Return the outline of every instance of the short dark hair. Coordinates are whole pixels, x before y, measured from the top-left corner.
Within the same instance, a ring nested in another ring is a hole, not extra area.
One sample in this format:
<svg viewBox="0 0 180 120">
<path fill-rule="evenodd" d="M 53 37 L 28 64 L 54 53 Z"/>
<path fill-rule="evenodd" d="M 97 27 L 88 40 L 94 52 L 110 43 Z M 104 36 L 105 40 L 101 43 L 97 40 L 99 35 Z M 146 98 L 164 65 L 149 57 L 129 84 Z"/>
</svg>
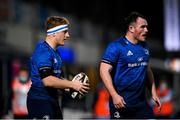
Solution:
<svg viewBox="0 0 180 120">
<path fill-rule="evenodd" d="M 145 16 L 135 11 L 131 12 L 124 20 L 125 24 L 125 32 L 127 32 L 129 25 L 130 25 L 135 22 L 136 22 L 137 18 L 140 17 L 144 19 L 146 19 Z"/>
</svg>

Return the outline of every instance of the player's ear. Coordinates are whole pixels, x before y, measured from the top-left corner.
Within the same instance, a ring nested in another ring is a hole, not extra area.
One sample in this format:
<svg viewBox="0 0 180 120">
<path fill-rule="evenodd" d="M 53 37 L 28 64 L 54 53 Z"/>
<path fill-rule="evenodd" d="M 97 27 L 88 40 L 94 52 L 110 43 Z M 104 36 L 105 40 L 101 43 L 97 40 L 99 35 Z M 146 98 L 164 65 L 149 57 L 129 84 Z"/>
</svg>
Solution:
<svg viewBox="0 0 180 120">
<path fill-rule="evenodd" d="M 130 32 L 134 32 L 134 26 L 133 25 L 129 25 L 128 29 L 129 29 Z"/>
</svg>

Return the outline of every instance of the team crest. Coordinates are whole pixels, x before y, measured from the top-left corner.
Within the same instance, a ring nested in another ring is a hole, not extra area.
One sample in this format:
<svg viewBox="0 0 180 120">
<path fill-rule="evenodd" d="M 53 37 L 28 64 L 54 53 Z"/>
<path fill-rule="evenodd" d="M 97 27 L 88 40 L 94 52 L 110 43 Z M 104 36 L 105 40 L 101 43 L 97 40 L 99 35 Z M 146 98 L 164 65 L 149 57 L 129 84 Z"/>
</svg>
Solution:
<svg viewBox="0 0 180 120">
<path fill-rule="evenodd" d="M 144 49 L 145 53 L 145 54 L 149 55 L 149 50 L 148 49 Z"/>
</svg>

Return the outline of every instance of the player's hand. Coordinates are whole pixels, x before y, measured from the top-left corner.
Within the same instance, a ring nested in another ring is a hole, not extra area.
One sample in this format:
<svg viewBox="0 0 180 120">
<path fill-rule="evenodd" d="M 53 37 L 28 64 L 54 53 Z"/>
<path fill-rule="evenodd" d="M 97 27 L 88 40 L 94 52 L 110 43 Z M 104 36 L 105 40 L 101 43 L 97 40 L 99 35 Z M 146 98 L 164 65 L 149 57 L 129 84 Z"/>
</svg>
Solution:
<svg viewBox="0 0 180 120">
<path fill-rule="evenodd" d="M 83 85 L 79 92 L 80 92 L 81 94 L 88 93 L 89 89 L 90 89 L 89 84 L 90 83 L 80 83 Z"/>
<path fill-rule="evenodd" d="M 75 81 L 71 83 L 73 84 L 72 88 L 77 91 L 81 93 L 81 94 L 88 93 L 89 88 L 90 90 L 89 83 L 82 83 L 79 81 Z"/>
<path fill-rule="evenodd" d="M 161 103 L 159 97 L 156 95 L 152 97 L 153 100 L 158 108 L 159 113 L 161 110 Z"/>
<path fill-rule="evenodd" d="M 117 94 L 118 95 L 112 96 L 114 106 L 116 106 L 114 107 L 118 109 L 121 108 L 125 108 L 125 106 L 126 102 L 124 101 L 123 97 Z"/>
</svg>

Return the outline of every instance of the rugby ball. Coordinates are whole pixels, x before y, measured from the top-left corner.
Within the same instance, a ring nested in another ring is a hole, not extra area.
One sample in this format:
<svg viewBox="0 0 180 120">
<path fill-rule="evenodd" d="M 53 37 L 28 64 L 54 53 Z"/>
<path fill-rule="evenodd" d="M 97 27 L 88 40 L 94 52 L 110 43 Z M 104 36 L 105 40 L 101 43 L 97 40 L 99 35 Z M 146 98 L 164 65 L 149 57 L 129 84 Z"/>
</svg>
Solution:
<svg viewBox="0 0 180 120">
<path fill-rule="evenodd" d="M 72 81 L 80 81 L 82 83 L 89 83 L 89 79 L 87 75 L 85 73 L 81 72 L 82 73 L 79 73 L 73 77 Z M 77 91 L 73 90 L 71 90 L 71 91 L 71 97 L 74 99 L 81 99 L 85 94 L 86 93 L 82 94 Z"/>
</svg>

